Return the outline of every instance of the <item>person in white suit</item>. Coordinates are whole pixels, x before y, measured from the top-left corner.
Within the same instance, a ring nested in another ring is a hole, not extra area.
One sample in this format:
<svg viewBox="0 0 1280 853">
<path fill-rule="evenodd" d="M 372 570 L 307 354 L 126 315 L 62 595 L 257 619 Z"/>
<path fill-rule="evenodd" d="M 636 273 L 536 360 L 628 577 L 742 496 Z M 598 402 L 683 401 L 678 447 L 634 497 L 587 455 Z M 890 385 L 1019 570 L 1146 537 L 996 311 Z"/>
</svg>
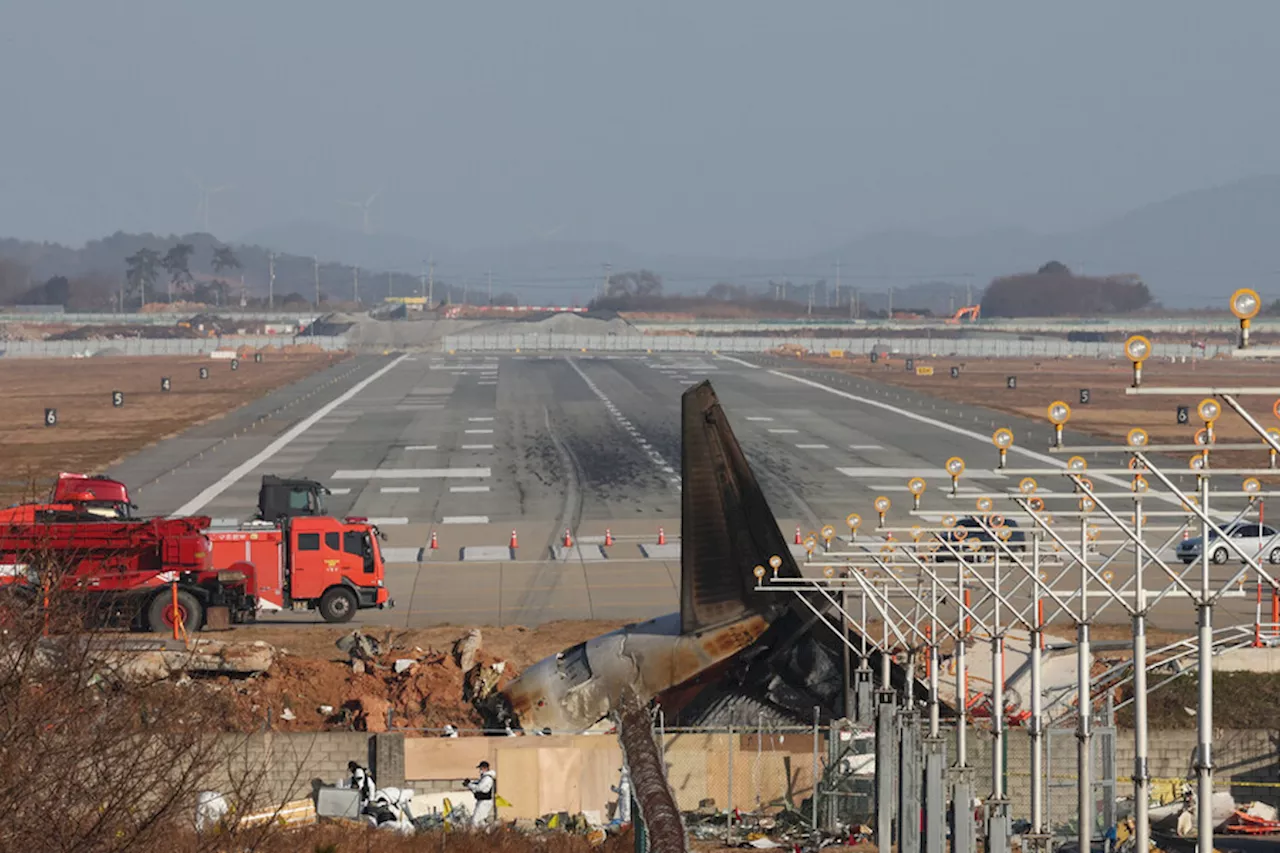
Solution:
<svg viewBox="0 0 1280 853">
<path fill-rule="evenodd" d="M 486 825 L 492 819 L 494 811 L 494 800 L 496 796 L 496 774 L 491 770 L 488 761 L 481 761 L 477 767 L 480 772 L 479 778 L 472 780 L 464 780 L 464 784 L 474 795 L 476 804 L 472 817 L 472 826 L 478 826 Z"/>
</svg>

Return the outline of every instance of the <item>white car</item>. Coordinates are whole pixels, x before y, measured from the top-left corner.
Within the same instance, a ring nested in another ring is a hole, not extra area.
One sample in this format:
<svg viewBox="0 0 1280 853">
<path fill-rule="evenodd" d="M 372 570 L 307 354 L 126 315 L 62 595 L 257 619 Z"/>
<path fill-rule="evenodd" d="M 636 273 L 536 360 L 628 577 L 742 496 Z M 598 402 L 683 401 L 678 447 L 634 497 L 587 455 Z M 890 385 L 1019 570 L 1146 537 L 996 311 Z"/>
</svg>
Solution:
<svg viewBox="0 0 1280 853">
<path fill-rule="evenodd" d="M 1280 564 L 1280 540 L 1275 529 L 1264 524 L 1240 521 L 1229 525 L 1224 531 L 1244 553 L 1273 564 Z M 1218 538 L 1217 533 L 1210 533 L 1210 560 L 1216 564 L 1224 564 L 1232 560 L 1242 562 L 1236 552 Z M 1182 541 L 1177 547 L 1177 556 L 1186 565 L 1201 557 L 1202 537 L 1193 537 Z"/>
</svg>

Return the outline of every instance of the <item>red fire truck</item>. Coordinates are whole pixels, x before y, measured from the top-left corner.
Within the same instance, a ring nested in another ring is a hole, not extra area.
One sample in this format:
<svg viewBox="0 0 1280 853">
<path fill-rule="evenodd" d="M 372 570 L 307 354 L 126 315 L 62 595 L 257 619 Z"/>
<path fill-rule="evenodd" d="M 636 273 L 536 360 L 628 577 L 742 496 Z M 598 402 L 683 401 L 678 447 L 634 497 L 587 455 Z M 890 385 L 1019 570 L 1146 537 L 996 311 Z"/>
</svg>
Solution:
<svg viewBox="0 0 1280 853">
<path fill-rule="evenodd" d="M 347 622 L 358 609 L 393 607 L 385 583 L 385 566 L 378 542 L 377 528 L 355 517 L 343 520 L 325 516 L 297 516 L 272 522 L 254 521 L 233 526 L 211 528 L 206 532 L 212 544 L 214 566 L 253 573 L 259 610 L 317 610 L 327 622 Z"/>
</svg>

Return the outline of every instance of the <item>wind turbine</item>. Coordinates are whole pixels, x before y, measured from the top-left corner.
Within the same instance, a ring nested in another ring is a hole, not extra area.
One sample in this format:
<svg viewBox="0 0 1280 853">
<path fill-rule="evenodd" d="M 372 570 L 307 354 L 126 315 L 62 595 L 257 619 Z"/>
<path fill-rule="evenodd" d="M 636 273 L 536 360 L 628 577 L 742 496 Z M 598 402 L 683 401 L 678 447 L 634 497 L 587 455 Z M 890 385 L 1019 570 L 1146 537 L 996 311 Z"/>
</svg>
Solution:
<svg viewBox="0 0 1280 853">
<path fill-rule="evenodd" d="M 362 211 L 362 230 L 365 235 L 372 234 L 371 217 L 371 206 L 381 193 L 376 191 L 363 201 L 343 201 L 340 203 L 357 208 Z"/>
<path fill-rule="evenodd" d="M 196 210 L 196 217 L 202 226 L 202 230 L 206 233 L 210 233 L 210 201 L 212 196 L 232 188 L 230 185 L 225 185 L 210 187 L 205 185 L 201 179 L 192 174 L 191 178 L 198 190 L 199 198 Z"/>
</svg>

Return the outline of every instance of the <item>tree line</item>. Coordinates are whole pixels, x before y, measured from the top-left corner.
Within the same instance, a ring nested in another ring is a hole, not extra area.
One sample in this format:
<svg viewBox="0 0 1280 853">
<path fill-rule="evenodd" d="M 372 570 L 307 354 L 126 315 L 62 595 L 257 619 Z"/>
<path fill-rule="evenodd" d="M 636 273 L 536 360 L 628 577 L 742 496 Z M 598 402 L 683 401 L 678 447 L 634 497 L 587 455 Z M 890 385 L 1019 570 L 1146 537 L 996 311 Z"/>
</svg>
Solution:
<svg viewBox="0 0 1280 853">
<path fill-rule="evenodd" d="M 1052 260 L 1033 273 L 1024 273 L 996 278 L 986 287 L 981 300 L 982 317 L 1017 317 L 1090 316 L 1125 314 L 1153 307 L 1154 302 L 1148 286 L 1135 275 L 1096 276 L 1075 276 L 1065 265 Z"/>
</svg>

